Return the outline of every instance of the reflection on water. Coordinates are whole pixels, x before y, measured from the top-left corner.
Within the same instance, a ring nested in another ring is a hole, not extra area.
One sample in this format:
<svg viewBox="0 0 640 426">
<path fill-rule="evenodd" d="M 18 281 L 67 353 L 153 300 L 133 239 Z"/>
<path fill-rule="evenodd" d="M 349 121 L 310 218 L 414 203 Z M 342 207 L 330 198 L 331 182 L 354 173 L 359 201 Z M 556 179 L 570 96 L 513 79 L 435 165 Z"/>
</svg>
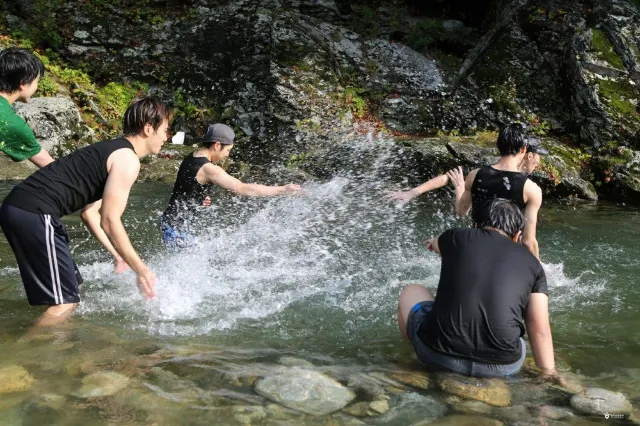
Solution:
<svg viewBox="0 0 640 426">
<path fill-rule="evenodd" d="M 210 424 L 213 417 L 233 423 L 248 418 L 254 424 L 324 424 L 324 420 L 289 411 L 274 414 L 252 388 L 253 382 L 287 355 L 304 359 L 346 384 L 355 373 L 386 372 L 417 367 L 410 347 L 400 340 L 395 320 L 398 293 L 406 281 L 420 281 L 435 289 L 438 280 L 439 258 L 424 249 L 423 241 L 449 227 L 466 225 L 465 220 L 453 218 L 451 200 L 427 198 L 404 208 L 380 202 L 384 191 L 394 184 L 385 179 L 384 165 L 391 161 L 383 155 L 371 167 L 324 182 L 305 184 L 305 196 L 257 200 L 236 198 L 219 191 L 197 246 L 179 253 L 166 253 L 160 245 L 155 222 L 169 195 L 170 185 L 144 184 L 135 186 L 125 220 L 134 242 L 158 276 L 158 300 L 148 303 L 139 296 L 133 273 L 113 276 L 111 264 L 76 217 L 67 218 L 74 253 L 84 277 L 83 302 L 74 319 L 62 328 L 31 336 L 23 336 L 38 310 L 27 305 L 14 260 L 4 238 L 0 242 L 0 366 L 21 365 L 35 379 L 29 391 L 0 395 L 0 413 L 13 424 Z M 640 335 L 634 313 L 640 297 L 634 280 L 640 271 L 638 263 L 640 232 L 638 211 L 600 203 L 596 206 L 544 205 L 539 221 L 541 251 L 551 290 L 552 321 L 557 352 L 574 373 L 585 375 L 596 385 L 626 392 L 629 398 L 640 399 Z M 85 400 L 69 396 L 81 386 L 84 375 L 107 369 L 132 378 L 125 391 L 104 398 Z M 333 416 L 335 424 L 349 424 L 347 420 Z M 3 197 L 10 185 L 2 183 Z"/>
</svg>

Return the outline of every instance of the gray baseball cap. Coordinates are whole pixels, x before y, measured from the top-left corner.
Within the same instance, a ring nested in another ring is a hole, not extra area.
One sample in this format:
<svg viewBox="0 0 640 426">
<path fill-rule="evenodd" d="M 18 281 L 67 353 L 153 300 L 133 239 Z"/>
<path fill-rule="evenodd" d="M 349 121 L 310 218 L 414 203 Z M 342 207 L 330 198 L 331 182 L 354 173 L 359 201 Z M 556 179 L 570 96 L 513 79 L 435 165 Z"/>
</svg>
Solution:
<svg viewBox="0 0 640 426">
<path fill-rule="evenodd" d="M 224 145 L 230 145 L 234 143 L 235 133 L 229 126 L 219 123 L 209 125 L 205 136 L 202 141 L 202 143 L 213 143 L 218 142 Z"/>
</svg>

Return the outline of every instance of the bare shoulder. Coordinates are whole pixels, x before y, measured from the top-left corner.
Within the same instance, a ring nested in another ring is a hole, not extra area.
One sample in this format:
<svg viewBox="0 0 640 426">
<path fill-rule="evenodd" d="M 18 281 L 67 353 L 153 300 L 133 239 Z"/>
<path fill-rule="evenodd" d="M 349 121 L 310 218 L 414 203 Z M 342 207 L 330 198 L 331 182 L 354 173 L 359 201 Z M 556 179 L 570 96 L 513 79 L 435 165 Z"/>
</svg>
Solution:
<svg viewBox="0 0 640 426">
<path fill-rule="evenodd" d="M 525 193 L 528 193 L 532 195 L 537 195 L 541 196 L 542 195 L 542 191 L 540 186 L 529 178 L 525 183 L 524 189 Z"/>
<path fill-rule="evenodd" d="M 215 164 L 211 163 L 206 163 L 206 164 L 202 166 L 202 169 L 207 176 L 216 176 L 221 174 L 222 173 L 226 174 L 226 173 L 223 168 Z"/>
<path fill-rule="evenodd" d="M 119 169 L 123 167 L 131 168 L 135 168 L 135 170 L 139 170 L 140 166 L 140 160 L 134 151 L 128 148 L 122 148 L 112 152 L 109 156 L 107 160 L 107 169 L 109 173 L 113 166 L 117 164 Z"/>
</svg>

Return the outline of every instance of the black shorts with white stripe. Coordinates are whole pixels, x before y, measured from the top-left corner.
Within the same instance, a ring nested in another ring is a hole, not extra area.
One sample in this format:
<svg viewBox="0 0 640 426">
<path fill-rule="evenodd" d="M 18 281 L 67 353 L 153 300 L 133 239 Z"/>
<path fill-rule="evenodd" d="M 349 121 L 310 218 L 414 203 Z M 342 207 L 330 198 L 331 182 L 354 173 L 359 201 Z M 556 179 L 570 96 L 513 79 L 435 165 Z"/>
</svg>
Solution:
<svg viewBox="0 0 640 426">
<path fill-rule="evenodd" d="M 79 302 L 79 286 L 82 282 L 82 278 L 71 255 L 68 243 L 68 236 L 65 228 L 58 218 L 48 215 L 30 212 L 8 204 L 3 204 L 0 208 L 0 225 L 16 257 L 23 283 L 30 305 L 56 305 Z"/>
</svg>

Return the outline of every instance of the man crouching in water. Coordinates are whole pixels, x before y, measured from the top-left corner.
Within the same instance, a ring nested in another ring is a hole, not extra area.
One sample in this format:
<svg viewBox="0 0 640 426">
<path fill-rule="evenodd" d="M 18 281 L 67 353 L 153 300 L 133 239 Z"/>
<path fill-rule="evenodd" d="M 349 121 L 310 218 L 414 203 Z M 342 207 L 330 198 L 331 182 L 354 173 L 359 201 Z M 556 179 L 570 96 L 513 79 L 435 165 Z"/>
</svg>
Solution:
<svg viewBox="0 0 640 426">
<path fill-rule="evenodd" d="M 429 248 L 442 256 L 441 274 L 435 301 L 432 292 L 420 285 L 411 285 L 404 288 L 400 296 L 398 322 L 403 338 L 412 342 L 419 360 L 434 367 L 472 376 L 508 376 L 519 372 L 526 357 L 525 326 L 531 345 L 534 358 L 544 377 L 560 381 L 557 375 L 549 319 L 546 277 L 541 264 L 530 251 L 519 243 L 524 225 L 524 216 L 516 204 L 506 199 L 495 199 L 488 206 L 487 219 L 476 228 L 450 229 L 428 242 Z"/>
<path fill-rule="evenodd" d="M 219 123 L 210 125 L 200 147 L 186 157 L 181 164 L 168 206 L 161 218 L 161 228 L 163 241 L 168 248 L 175 249 L 193 244 L 195 240 L 193 225 L 195 209 L 200 206 L 207 206 L 211 204 L 209 194 L 214 184 L 229 190 L 237 194 L 248 196 L 276 196 L 288 193 L 299 193 L 301 189 L 300 185 L 290 184 L 279 186 L 270 186 L 244 183 L 226 173 L 223 168 L 215 164 L 228 157 L 233 146 L 235 135 L 232 129 L 228 126 Z"/>
</svg>

